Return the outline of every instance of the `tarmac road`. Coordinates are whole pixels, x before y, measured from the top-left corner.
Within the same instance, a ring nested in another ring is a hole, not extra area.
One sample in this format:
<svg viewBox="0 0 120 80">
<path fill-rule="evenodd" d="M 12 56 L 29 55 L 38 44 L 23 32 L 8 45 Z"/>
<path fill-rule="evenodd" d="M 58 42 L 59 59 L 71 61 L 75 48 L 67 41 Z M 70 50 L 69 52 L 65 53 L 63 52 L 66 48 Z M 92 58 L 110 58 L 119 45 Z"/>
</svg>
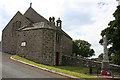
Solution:
<svg viewBox="0 0 120 80">
<path fill-rule="evenodd" d="M 12 60 L 11 61 L 10 56 L 12 56 L 6 53 L 3 53 L 3 55 L 1 51 L 0 54 L 2 54 L 2 61 L 0 59 L 0 66 L 2 62 L 2 79 L 3 78 L 67 78 L 56 74 L 55 74 L 45 71 L 32 67 L 18 62 Z"/>
</svg>

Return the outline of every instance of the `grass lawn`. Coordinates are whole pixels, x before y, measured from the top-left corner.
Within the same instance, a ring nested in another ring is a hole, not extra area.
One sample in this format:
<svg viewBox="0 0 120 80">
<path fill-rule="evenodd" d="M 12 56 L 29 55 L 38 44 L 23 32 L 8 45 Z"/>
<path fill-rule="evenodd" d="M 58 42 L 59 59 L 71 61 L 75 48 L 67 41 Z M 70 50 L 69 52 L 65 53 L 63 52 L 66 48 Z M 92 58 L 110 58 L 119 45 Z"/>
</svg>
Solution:
<svg viewBox="0 0 120 80">
<path fill-rule="evenodd" d="M 89 68 L 85 67 L 81 67 L 69 66 L 51 66 L 40 64 L 34 62 L 21 57 L 15 55 L 13 56 L 12 57 L 12 58 L 22 61 L 32 64 L 38 66 L 46 68 L 52 70 L 66 74 L 80 78 L 83 78 L 87 80 L 111 80 L 109 79 L 102 79 L 104 78 L 100 79 L 102 78 L 97 78 L 93 76 L 88 75 L 87 73 L 89 73 Z M 93 72 L 97 71 L 93 69 Z"/>
</svg>

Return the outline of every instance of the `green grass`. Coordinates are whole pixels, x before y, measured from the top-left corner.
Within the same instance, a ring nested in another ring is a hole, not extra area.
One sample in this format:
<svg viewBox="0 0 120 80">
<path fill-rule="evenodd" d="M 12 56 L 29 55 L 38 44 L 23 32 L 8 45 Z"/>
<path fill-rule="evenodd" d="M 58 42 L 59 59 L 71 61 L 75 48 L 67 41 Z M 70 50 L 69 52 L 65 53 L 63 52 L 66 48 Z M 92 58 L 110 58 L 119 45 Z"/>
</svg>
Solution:
<svg viewBox="0 0 120 80">
<path fill-rule="evenodd" d="M 38 66 L 46 68 L 52 70 L 66 74 L 80 78 L 85 78 L 87 80 L 110 80 L 108 79 L 103 79 L 102 77 L 102 79 L 94 77 L 95 76 L 91 76 L 87 74 L 85 74 L 89 72 L 89 69 L 86 67 L 82 67 L 68 66 L 50 66 L 36 63 L 32 61 L 26 59 L 18 56 L 17 55 L 13 55 L 15 56 L 12 56 L 12 58 L 25 62 Z M 94 71 L 94 70 L 93 69 L 93 71 Z"/>
</svg>

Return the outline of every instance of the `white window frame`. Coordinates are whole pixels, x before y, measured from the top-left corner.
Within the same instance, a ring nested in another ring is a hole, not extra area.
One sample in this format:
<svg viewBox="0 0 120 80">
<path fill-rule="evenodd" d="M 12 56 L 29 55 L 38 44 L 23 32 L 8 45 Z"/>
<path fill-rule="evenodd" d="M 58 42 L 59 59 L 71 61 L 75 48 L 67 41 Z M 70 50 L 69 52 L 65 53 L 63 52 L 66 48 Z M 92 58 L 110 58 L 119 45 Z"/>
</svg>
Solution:
<svg viewBox="0 0 120 80">
<path fill-rule="evenodd" d="M 26 46 L 26 42 L 24 40 L 21 44 L 21 46 L 24 46 L 22 47 Z"/>
</svg>

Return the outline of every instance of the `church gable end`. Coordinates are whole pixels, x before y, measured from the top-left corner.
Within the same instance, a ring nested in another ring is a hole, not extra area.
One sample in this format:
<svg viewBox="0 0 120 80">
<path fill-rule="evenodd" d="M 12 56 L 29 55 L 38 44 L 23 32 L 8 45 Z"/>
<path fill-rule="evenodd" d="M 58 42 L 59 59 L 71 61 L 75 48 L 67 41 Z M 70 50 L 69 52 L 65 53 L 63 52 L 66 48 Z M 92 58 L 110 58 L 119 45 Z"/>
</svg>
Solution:
<svg viewBox="0 0 120 80">
<path fill-rule="evenodd" d="M 29 25 L 31 23 L 18 11 L 15 15 L 6 26 L 3 30 L 4 33 L 4 30 L 11 31 L 12 31 L 13 27 L 15 27 L 14 31 L 15 30 L 19 30 L 17 29 L 25 25 Z"/>
<path fill-rule="evenodd" d="M 40 15 L 31 7 L 29 7 L 29 9 L 25 12 L 24 16 L 29 20 L 34 23 L 40 22 L 44 22 L 48 23 L 48 20 L 44 18 L 44 17 Z"/>
<path fill-rule="evenodd" d="M 2 33 L 2 51 L 4 52 L 11 53 L 15 53 L 16 51 L 17 37 L 17 32 L 19 28 L 25 25 L 28 25 L 30 22 L 18 11 L 15 15 L 6 26 L 3 30 Z"/>
</svg>

